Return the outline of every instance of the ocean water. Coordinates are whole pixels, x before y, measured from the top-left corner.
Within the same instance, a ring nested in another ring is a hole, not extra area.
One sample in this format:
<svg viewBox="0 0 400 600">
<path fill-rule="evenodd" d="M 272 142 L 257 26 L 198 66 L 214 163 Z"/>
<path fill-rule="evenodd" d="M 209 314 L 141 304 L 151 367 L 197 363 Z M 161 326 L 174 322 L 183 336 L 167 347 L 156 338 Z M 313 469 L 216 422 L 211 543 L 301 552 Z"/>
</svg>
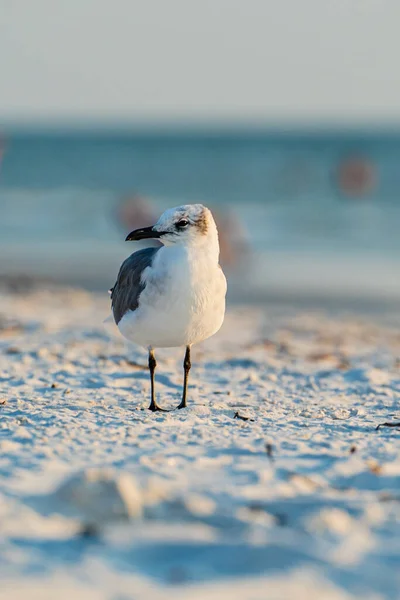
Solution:
<svg viewBox="0 0 400 600">
<path fill-rule="evenodd" d="M 155 214 L 166 207 L 188 202 L 203 202 L 223 214 L 225 210 L 236 216 L 243 229 L 250 251 L 245 268 L 231 269 L 232 290 L 242 296 L 318 294 L 324 296 L 379 297 L 400 298 L 400 136 L 386 134 L 241 132 L 170 132 L 84 132 L 10 133 L 2 138 L 0 172 L 0 273 L 28 273 L 100 287 L 109 283 L 120 260 L 130 251 L 123 242 L 125 231 L 115 214 L 120 203 L 136 194 L 147 198 Z"/>
</svg>

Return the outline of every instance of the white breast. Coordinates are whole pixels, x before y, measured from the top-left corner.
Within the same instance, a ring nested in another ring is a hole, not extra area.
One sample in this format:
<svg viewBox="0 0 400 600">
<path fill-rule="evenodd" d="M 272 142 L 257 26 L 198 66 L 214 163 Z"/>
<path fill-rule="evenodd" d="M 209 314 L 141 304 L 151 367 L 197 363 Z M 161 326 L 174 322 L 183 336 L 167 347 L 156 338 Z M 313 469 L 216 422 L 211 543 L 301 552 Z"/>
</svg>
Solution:
<svg viewBox="0 0 400 600">
<path fill-rule="evenodd" d="M 167 347 L 190 345 L 206 339 L 218 331 L 223 322 L 225 310 L 226 279 L 219 265 L 206 254 L 196 253 L 187 248 L 180 246 L 159 249 L 152 266 L 146 269 L 143 274 L 143 281 L 146 286 L 140 297 L 138 309 L 129 312 L 120 320 L 119 329 L 126 338 L 142 346 Z"/>
</svg>

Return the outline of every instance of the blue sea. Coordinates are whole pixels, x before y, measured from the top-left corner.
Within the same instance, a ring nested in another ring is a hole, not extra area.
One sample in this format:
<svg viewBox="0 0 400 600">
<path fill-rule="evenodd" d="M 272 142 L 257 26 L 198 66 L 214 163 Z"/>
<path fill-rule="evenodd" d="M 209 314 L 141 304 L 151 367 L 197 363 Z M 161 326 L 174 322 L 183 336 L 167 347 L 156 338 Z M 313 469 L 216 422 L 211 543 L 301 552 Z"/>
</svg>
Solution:
<svg viewBox="0 0 400 600">
<path fill-rule="evenodd" d="M 9 132 L 2 137 L 0 171 L 0 273 L 37 275 L 98 288 L 111 284 L 120 260 L 134 249 L 123 243 L 125 231 L 115 217 L 119 203 L 137 195 L 147 199 L 156 212 L 182 203 L 201 202 L 223 213 L 234 214 L 243 228 L 250 251 L 246 266 L 231 270 L 231 288 L 240 299 L 305 296 L 400 299 L 400 135 L 387 133 L 240 131 L 120 131 Z"/>
</svg>

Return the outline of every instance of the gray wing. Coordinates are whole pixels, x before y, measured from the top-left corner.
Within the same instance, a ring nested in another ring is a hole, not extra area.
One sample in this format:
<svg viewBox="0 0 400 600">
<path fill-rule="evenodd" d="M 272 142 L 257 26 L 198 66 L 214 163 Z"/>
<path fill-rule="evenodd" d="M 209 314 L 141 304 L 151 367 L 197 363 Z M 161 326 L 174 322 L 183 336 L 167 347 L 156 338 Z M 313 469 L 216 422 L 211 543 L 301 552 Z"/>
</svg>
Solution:
<svg viewBox="0 0 400 600">
<path fill-rule="evenodd" d="M 115 321 L 117 325 L 128 310 L 134 311 L 138 307 L 140 294 L 144 290 L 145 286 L 141 280 L 142 273 L 147 267 L 151 265 L 156 254 L 160 248 L 145 248 L 134 253 L 124 261 L 120 269 L 117 280 L 111 291 L 112 308 Z"/>
</svg>

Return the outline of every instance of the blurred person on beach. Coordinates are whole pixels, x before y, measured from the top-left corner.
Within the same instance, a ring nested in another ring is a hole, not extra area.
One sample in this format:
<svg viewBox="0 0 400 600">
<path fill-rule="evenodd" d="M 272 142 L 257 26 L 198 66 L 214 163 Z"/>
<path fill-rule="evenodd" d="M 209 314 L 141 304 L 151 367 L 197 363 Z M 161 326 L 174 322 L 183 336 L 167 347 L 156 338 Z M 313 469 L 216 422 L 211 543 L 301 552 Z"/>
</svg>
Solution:
<svg viewBox="0 0 400 600">
<path fill-rule="evenodd" d="M 151 226 L 154 222 L 154 216 L 155 212 L 148 198 L 135 194 L 123 199 L 117 206 L 116 212 L 117 222 L 125 228 L 130 229 L 138 227 L 138 226 L 145 227 Z"/>
<path fill-rule="evenodd" d="M 371 193 L 376 187 L 378 182 L 376 169 L 373 163 L 369 160 L 361 156 L 354 155 L 342 160 L 338 166 L 336 173 L 336 184 L 342 194 L 349 198 L 360 199 Z"/>
<path fill-rule="evenodd" d="M 221 265 L 227 268 L 235 269 L 245 262 L 245 259 L 249 249 L 246 235 L 242 225 L 236 216 L 232 211 L 222 211 L 211 207 L 217 226 L 219 233 L 220 255 Z M 135 194 L 121 200 L 116 209 L 116 217 L 118 222 L 124 229 L 131 230 L 140 227 L 146 227 L 152 225 L 155 221 L 157 214 L 150 200 L 140 195 Z M 151 242 L 159 246 L 161 243 L 156 240 Z"/>
</svg>

